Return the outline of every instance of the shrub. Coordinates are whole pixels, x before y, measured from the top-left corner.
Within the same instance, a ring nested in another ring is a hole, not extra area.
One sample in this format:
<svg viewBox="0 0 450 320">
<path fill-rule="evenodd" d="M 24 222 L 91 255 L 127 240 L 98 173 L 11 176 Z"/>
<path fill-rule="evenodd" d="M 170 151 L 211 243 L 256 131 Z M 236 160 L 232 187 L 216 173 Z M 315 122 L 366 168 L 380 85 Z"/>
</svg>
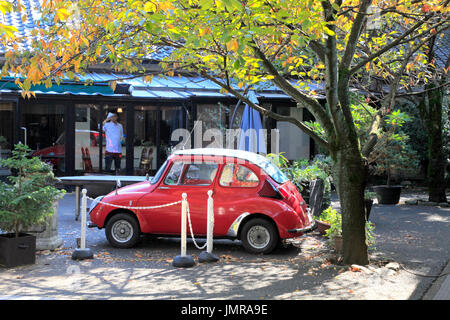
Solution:
<svg viewBox="0 0 450 320">
<path fill-rule="evenodd" d="M 7 167 L 18 174 L 17 175 L 7 177 L 10 183 L 0 182 L 0 229 L 9 232 L 13 232 L 17 238 L 19 233 L 26 230 L 36 224 L 43 223 L 45 219 L 53 214 L 53 202 L 63 196 L 65 190 L 59 190 L 53 186 L 56 180 L 54 177 L 51 166 L 43 162 L 38 157 L 27 157 L 31 150 L 25 145 L 21 144 L 17 144 L 14 149 L 10 158 L 0 160 L 0 165 Z"/>
</svg>

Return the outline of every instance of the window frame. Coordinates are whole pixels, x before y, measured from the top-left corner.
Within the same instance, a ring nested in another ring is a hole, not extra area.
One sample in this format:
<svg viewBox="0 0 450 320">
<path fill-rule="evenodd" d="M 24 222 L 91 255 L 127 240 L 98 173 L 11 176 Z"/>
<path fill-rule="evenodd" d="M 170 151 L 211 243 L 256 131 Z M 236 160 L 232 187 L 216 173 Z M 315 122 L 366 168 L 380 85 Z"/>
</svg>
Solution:
<svg viewBox="0 0 450 320">
<path fill-rule="evenodd" d="M 220 168 L 219 169 L 219 164 L 216 162 L 204 162 L 198 163 L 192 162 L 190 163 L 184 163 L 183 172 L 180 178 L 179 184 L 176 185 L 181 186 L 185 186 L 194 187 L 196 186 L 201 187 L 210 186 L 214 185 L 214 182 L 216 178 Z M 206 164 L 211 165 L 216 165 L 217 167 L 216 173 L 210 184 L 182 184 L 181 181 L 183 181 L 187 173 L 189 166 L 193 164 L 196 165 Z"/>
<path fill-rule="evenodd" d="M 255 171 L 246 164 L 236 163 L 224 163 L 221 170 L 220 175 L 220 176 L 218 179 L 218 185 L 223 188 L 244 188 L 248 189 L 253 188 L 257 188 L 260 186 L 261 182 L 261 180 L 259 176 L 257 175 Z M 221 178 L 224 170 L 227 165 L 233 165 L 242 166 L 247 169 L 251 171 L 256 177 L 258 179 L 258 183 L 254 186 L 245 186 L 241 185 L 239 186 L 235 186 L 229 185 L 229 186 L 221 184 Z"/>
</svg>

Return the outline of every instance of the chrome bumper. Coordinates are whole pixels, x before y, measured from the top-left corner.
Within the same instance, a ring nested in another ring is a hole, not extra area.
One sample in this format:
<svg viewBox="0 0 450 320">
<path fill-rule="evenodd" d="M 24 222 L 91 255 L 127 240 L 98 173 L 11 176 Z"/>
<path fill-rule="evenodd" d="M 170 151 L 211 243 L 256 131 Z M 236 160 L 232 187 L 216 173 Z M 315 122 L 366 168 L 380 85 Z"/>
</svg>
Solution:
<svg viewBox="0 0 450 320">
<path fill-rule="evenodd" d="M 289 233 L 307 233 L 312 231 L 316 229 L 317 229 L 317 224 L 315 220 L 313 220 L 313 222 L 308 226 L 303 228 L 291 229 L 288 230 Z"/>
</svg>

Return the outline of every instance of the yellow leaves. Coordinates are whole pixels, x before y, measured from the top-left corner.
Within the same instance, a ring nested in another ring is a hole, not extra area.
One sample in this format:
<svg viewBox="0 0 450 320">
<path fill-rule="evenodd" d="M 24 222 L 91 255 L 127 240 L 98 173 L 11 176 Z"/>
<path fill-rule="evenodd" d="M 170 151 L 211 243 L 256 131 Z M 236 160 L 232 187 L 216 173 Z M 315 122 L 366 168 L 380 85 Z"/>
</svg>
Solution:
<svg viewBox="0 0 450 320">
<path fill-rule="evenodd" d="M 88 39 L 87 39 L 81 34 L 80 33 L 80 37 L 79 37 L 82 43 L 83 43 L 87 46 L 85 47 L 89 47 L 90 43 Z"/>
<path fill-rule="evenodd" d="M 42 74 L 37 67 L 31 67 L 27 75 L 27 80 L 28 78 L 31 82 L 36 83 L 41 79 L 42 75 Z"/>
<path fill-rule="evenodd" d="M 173 2 L 168 1 L 160 2 L 160 3 L 149 1 L 145 3 L 143 9 L 147 12 L 155 12 L 160 10 L 165 12 L 175 9 L 172 3 Z"/>
<path fill-rule="evenodd" d="M 62 8 L 58 9 L 55 15 L 54 20 L 55 23 L 59 21 L 63 21 L 67 20 L 67 18 L 71 15 L 69 11 L 65 8 Z"/>
<path fill-rule="evenodd" d="M 211 29 L 208 25 L 206 28 L 202 29 L 200 29 L 199 34 L 201 36 L 205 36 L 206 34 L 210 34 L 212 30 Z"/>
<path fill-rule="evenodd" d="M 230 41 L 226 43 L 227 50 L 237 52 L 239 45 L 238 41 L 235 39 L 234 39 L 230 40 Z"/>
<path fill-rule="evenodd" d="M 110 87 L 114 92 L 117 84 L 117 82 L 115 81 L 110 81 L 109 84 Z"/>
<path fill-rule="evenodd" d="M 4 14 L 11 11 L 12 7 L 12 4 L 7 1 L 0 1 L 0 11 Z"/>
<path fill-rule="evenodd" d="M 15 38 L 15 32 L 17 32 L 18 31 L 16 27 L 3 24 L 0 23 L 0 34 L 2 33 L 6 35 L 6 37 L 12 40 Z"/>
<path fill-rule="evenodd" d="M 156 11 L 157 8 L 156 3 L 152 2 L 153 1 L 149 1 L 144 4 L 144 11 L 148 12 L 152 12 Z"/>
</svg>

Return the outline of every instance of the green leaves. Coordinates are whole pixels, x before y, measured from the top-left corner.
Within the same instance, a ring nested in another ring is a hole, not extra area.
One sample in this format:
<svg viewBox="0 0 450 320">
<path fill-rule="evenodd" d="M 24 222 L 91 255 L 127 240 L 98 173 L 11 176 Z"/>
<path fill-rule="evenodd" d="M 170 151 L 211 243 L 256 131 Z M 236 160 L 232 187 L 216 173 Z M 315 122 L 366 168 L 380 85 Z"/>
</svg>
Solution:
<svg viewBox="0 0 450 320">
<path fill-rule="evenodd" d="M 17 175 L 8 177 L 9 183 L 0 182 L 0 229 L 4 231 L 11 231 L 17 234 L 22 230 L 27 230 L 35 224 L 43 222 L 49 216 L 53 215 L 53 202 L 61 197 L 65 191 L 61 191 L 53 187 L 55 180 L 51 167 L 47 164 L 41 161 L 36 157 L 28 157 L 31 150 L 25 145 L 21 144 L 17 144 L 12 152 L 12 157 L 0 160 L 0 166 L 5 166 L 17 172 Z"/>
</svg>

